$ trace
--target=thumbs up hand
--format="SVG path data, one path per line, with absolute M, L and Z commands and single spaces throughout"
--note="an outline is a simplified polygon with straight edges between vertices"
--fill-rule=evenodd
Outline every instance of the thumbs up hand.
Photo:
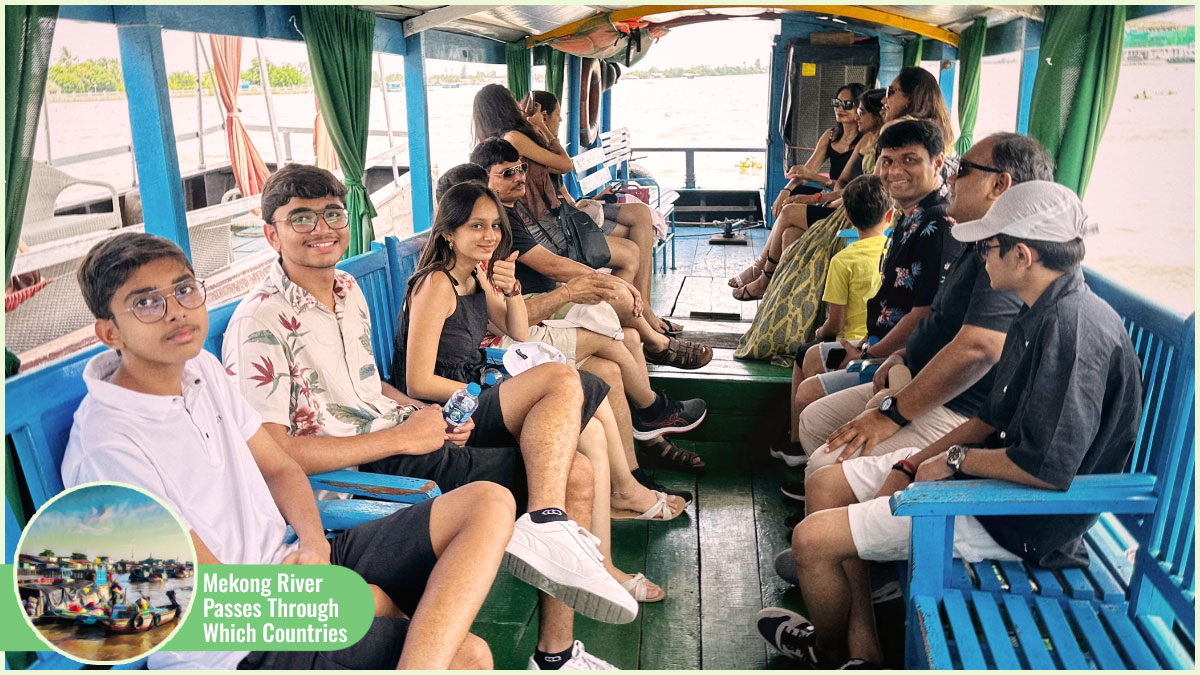
M 518 290 L 518 284 L 515 275 L 515 264 L 519 253 L 514 250 L 506 259 L 495 261 L 492 265 L 492 283 L 500 292 L 507 296 L 514 295 Z

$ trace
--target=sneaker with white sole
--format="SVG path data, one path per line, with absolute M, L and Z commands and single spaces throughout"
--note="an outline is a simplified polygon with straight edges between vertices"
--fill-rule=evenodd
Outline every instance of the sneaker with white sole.
M 513 535 L 506 549 L 504 559 L 505 568 L 514 576 L 559 600 L 581 614 L 605 623 L 624 624 L 634 620 L 638 612 L 638 602 L 603 568 L 603 557 L 598 548 L 599 540 L 571 520 L 536 523 L 525 513 L 515 523 Z
M 768 607 L 759 611 L 756 616 L 756 625 L 763 638 L 776 650 L 813 668 L 820 667 L 815 650 L 816 640 L 813 626 L 803 615 L 778 607 Z
M 574 670 L 615 670 L 619 669 L 607 662 L 586 652 L 583 643 L 576 639 L 573 644 L 570 658 L 563 664 L 559 670 L 569 671 Z M 537 664 L 535 658 L 531 656 L 527 670 L 542 670 Z

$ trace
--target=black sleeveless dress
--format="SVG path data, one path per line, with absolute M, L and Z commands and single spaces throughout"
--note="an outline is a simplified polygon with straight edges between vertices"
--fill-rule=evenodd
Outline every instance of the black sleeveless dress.
M 456 295 L 455 311 L 445 320 L 439 341 L 434 371 L 437 376 L 462 382 L 482 384 L 482 372 L 486 366 L 486 353 L 480 345 L 487 331 L 488 320 L 486 296 L 481 285 L 486 280 L 479 280 L 473 270 L 472 275 L 477 277 L 476 292 L 469 295 Z M 479 398 L 479 406 L 473 416 L 476 426 L 468 442 L 472 445 L 486 447 L 502 447 L 518 444 L 503 425 L 498 394 L 499 387 L 485 387 Z M 406 395 L 406 353 L 410 316 L 408 302 L 405 303 L 394 345 L 391 384 Z M 581 412 L 581 430 L 591 419 L 611 388 L 599 377 L 585 371 L 578 371 L 584 396 Z M 453 286 L 457 287 L 457 282 L 448 271 L 444 271 Z
M 863 134 L 859 132 L 853 139 L 845 152 L 839 152 L 834 149 L 832 141 L 828 150 L 828 158 L 830 165 L 829 177 L 835 181 L 841 176 L 854 149 Z M 813 205 L 808 207 L 808 221 L 810 225 L 831 215 L 835 209 L 825 206 Z

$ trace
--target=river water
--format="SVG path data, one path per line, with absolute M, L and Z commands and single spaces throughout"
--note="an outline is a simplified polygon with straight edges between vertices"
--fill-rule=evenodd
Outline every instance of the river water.
M 134 634 L 107 634 L 104 630 L 94 627 L 77 627 L 73 624 L 57 623 L 41 625 L 36 627 L 45 638 L 69 654 L 91 661 L 122 661 L 142 655 L 169 637 L 180 624 L 180 618 L 169 624 Z M 165 591 L 175 590 L 177 602 L 187 610 L 194 592 L 195 576 L 184 579 L 168 579 L 163 583 L 128 583 L 128 574 L 117 577 L 125 589 L 127 598 L 135 600 L 144 595 L 152 606 L 164 606 L 170 604 Z
M 1195 304 L 1195 64 L 1151 64 L 1123 67 L 1112 112 L 1085 197 L 1086 209 L 1101 225 L 1101 233 L 1089 241 L 1088 264 L 1179 313 L 1191 313 Z M 635 147 L 764 147 L 767 134 L 767 74 L 737 76 L 624 80 L 613 90 L 615 127 L 628 126 Z M 52 152 L 56 158 L 131 143 L 125 100 L 50 102 Z M 458 88 L 431 87 L 427 91 L 432 159 L 438 172 L 466 160 L 471 146 L 469 123 L 472 99 L 481 85 L 463 85 Z M 1013 126 L 1019 65 L 1012 59 L 988 57 L 982 79 L 983 100 L 975 137 Z M 698 187 L 760 189 L 763 184 L 763 152 L 698 154 L 696 165 Z M 119 189 L 134 182 L 130 155 L 70 165 L 69 173 L 114 183 Z M 312 93 L 274 95 L 274 107 L 278 125 L 312 129 L 315 107 Z M 683 153 L 659 153 L 638 160 L 667 186 L 683 186 Z M 195 98 L 173 98 L 173 120 L 176 134 L 195 131 L 198 118 Z M 239 100 L 243 120 L 250 125 L 267 125 L 266 105 L 261 94 L 241 93 Z M 404 91 L 387 93 L 393 129 L 407 129 Z M 178 143 L 180 163 L 185 173 L 199 166 L 199 142 L 192 140 Z M 206 137 L 205 155 L 211 163 L 227 160 L 224 137 L 219 130 Z M 292 156 L 298 161 L 312 161 L 311 134 L 292 134 Z M 382 93 L 372 89 L 371 129 L 387 128 Z M 267 161 L 274 161 L 275 153 L 269 132 L 251 132 L 253 142 Z M 203 124 L 208 127 L 219 122 L 219 109 L 213 97 L 203 98 Z M 386 138 L 371 138 L 368 156 L 387 148 Z M 45 158 L 45 134 L 41 134 L 33 157 Z

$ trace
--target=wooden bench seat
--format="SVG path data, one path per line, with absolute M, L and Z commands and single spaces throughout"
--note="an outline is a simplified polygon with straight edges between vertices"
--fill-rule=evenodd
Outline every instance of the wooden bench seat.
M 1195 669 L 1195 434 L 1194 317 L 1180 318 L 1088 271 L 1088 284 L 1121 315 L 1142 363 L 1144 398 L 1138 436 L 1126 473 L 1079 476 L 1065 493 L 997 481 L 979 480 L 915 484 L 891 497 L 892 512 L 912 518 L 912 553 L 904 587 L 907 616 L 906 668 L 1014 668 Z M 1051 570 L 1022 562 L 989 561 L 968 565 L 950 558 L 954 515 L 1033 515 L 1056 513 L 1104 513 L 1083 539 L 1090 560 L 1087 568 Z

